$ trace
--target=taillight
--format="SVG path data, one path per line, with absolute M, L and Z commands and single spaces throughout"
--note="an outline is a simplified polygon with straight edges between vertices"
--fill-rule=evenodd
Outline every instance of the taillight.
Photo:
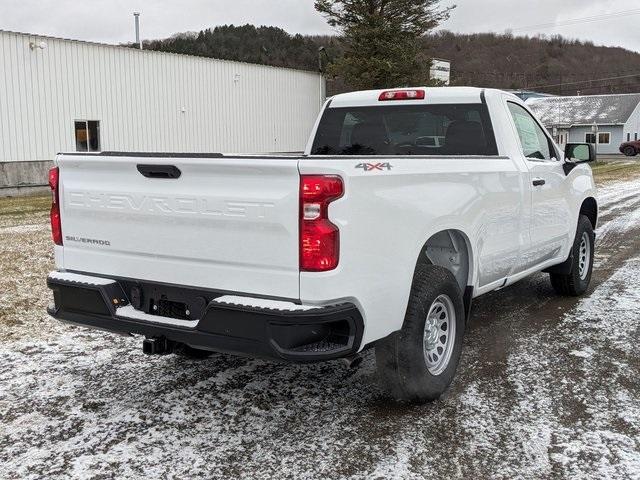
M 52 203 L 50 213 L 50 218 L 53 242 L 58 245 L 63 245 L 59 201 L 59 167 L 52 167 L 49 172 L 49 184 L 52 194 Z
M 328 218 L 328 207 L 331 202 L 341 197 L 344 193 L 344 187 L 342 179 L 337 176 L 303 175 L 301 179 L 300 196 L 300 271 L 317 272 L 333 270 L 338 266 L 339 258 L 339 230 Z
M 410 90 L 398 90 L 386 91 L 380 94 L 379 101 L 406 100 L 421 100 L 425 99 L 425 90 L 418 90 L 412 89 Z

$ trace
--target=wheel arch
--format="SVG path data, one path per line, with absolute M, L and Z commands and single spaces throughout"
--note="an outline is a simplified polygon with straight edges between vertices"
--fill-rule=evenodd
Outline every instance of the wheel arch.
M 474 253 L 470 239 L 462 230 L 454 228 L 441 230 L 431 235 L 421 247 L 416 264 L 416 269 L 421 265 L 434 265 L 442 267 L 450 271 L 454 276 L 463 294 L 466 318 L 469 319 L 473 295 L 474 275 Z
M 430 264 L 440 266 L 449 270 L 455 277 L 462 291 L 468 286 L 473 284 L 473 250 L 468 236 L 462 231 L 458 229 L 445 229 L 432 234 L 422 245 L 416 267 L 421 264 Z
M 594 230 L 597 228 L 598 216 L 598 207 L 597 200 L 593 197 L 587 197 L 582 203 L 580 209 L 579 214 L 584 215 L 588 217 Z

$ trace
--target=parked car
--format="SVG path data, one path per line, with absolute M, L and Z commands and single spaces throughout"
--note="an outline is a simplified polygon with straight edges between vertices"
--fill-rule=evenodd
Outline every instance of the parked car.
M 640 141 L 628 141 L 630 142 L 625 142 L 620 145 L 620 152 L 628 156 L 634 156 L 640 153 Z
M 595 160 L 593 145 L 569 143 L 563 156 L 545 129 L 518 97 L 502 91 L 454 87 L 355 92 L 336 96 L 326 102 L 303 156 L 102 152 L 59 154 L 49 175 L 54 201 L 51 212 L 56 268 L 47 278 L 55 299 L 48 312 L 61 321 L 115 332 L 144 335 L 145 353 L 201 355 L 216 351 L 296 362 L 312 362 L 342 358 L 354 364 L 363 350 L 374 346 L 382 386 L 397 400 L 421 402 L 438 398 L 453 380 L 473 299 L 540 271 L 549 272 L 553 288 L 561 295 L 581 295 L 587 290 L 592 275 L 597 208 L 596 190 L 588 162 Z M 425 143 L 427 137 L 444 139 Z

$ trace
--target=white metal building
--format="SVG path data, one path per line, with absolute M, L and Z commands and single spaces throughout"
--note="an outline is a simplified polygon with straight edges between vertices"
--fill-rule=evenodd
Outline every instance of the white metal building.
M 317 73 L 166 53 L 139 50 L 123 47 L 0 31 L 0 193 L 13 194 L 20 187 L 46 184 L 46 172 L 55 154 L 61 151 L 139 151 L 256 153 L 302 151 L 325 97 L 325 80 Z

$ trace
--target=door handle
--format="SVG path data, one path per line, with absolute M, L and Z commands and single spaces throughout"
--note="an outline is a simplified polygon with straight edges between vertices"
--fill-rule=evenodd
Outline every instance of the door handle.
M 542 186 L 546 184 L 546 182 L 544 179 L 538 178 L 534 178 L 532 184 L 533 182 L 533 186 Z
M 176 179 L 181 176 L 181 172 L 176 166 L 172 165 L 146 165 L 138 164 L 137 169 L 139 173 L 148 178 L 163 179 Z

